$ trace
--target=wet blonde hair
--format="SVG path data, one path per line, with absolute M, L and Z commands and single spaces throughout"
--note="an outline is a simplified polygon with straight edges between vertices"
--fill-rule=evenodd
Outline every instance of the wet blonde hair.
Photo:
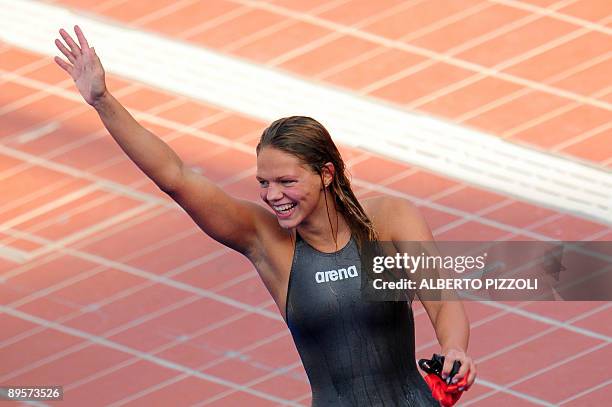
M 334 199 L 336 209 L 343 214 L 360 249 L 368 241 L 377 241 L 377 235 L 372 223 L 352 191 L 345 164 L 336 146 L 324 126 L 312 118 L 303 116 L 291 116 L 274 121 L 263 133 L 256 148 L 257 155 L 265 147 L 272 147 L 295 156 L 315 173 L 320 175 L 323 184 L 323 169 L 326 163 L 332 162 L 335 172 L 329 189 Z M 327 195 L 325 194 L 327 212 L 331 227 L 331 221 L 327 199 Z

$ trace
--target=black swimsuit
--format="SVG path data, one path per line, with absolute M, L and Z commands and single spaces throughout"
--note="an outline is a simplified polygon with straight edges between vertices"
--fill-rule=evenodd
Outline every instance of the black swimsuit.
M 357 245 L 352 237 L 345 247 L 334 253 L 323 253 L 313 248 L 296 233 L 296 244 L 289 280 L 286 311 L 287 322 L 311 385 L 313 407 L 400 406 L 439 406 L 418 371 L 415 361 L 413 313 L 410 302 L 368 302 L 361 299 L 361 264 Z

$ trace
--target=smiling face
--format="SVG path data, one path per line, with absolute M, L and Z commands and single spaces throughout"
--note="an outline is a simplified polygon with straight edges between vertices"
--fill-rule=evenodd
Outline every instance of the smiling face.
M 264 130 L 256 147 L 257 157 L 257 176 L 261 186 L 261 198 L 274 212 L 282 228 L 297 228 L 301 236 L 306 236 L 320 242 L 331 236 L 336 241 L 339 230 L 349 228 L 359 242 L 377 239 L 377 235 L 370 220 L 352 190 L 345 169 L 345 164 L 329 133 L 322 124 L 308 116 L 291 116 L 276 120 Z
M 264 147 L 257 156 L 257 178 L 261 187 L 260 196 L 265 203 L 272 208 L 282 228 L 293 228 L 298 226 L 319 210 L 323 199 L 322 183 L 320 175 L 316 173 L 294 156 L 272 147 Z M 326 172 L 324 178 L 326 182 L 331 176 Z

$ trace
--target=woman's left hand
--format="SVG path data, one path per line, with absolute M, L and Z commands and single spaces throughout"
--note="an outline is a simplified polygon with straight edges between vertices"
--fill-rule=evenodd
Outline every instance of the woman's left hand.
M 457 383 L 459 381 L 467 374 L 467 385 L 463 388 L 459 388 L 459 390 L 467 390 L 473 383 L 476 377 L 476 366 L 471 357 L 468 356 L 463 350 L 455 348 L 451 348 L 446 350 L 442 350 L 442 354 L 445 358 L 443 368 L 441 375 L 444 380 L 448 377 L 452 369 L 455 360 L 461 361 L 461 366 L 457 374 L 453 376 L 451 384 Z

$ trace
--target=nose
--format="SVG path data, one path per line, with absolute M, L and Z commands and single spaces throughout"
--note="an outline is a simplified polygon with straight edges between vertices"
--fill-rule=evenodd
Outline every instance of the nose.
M 271 202 L 279 200 L 282 198 L 282 192 L 279 186 L 274 183 L 270 183 L 266 191 L 266 199 Z

